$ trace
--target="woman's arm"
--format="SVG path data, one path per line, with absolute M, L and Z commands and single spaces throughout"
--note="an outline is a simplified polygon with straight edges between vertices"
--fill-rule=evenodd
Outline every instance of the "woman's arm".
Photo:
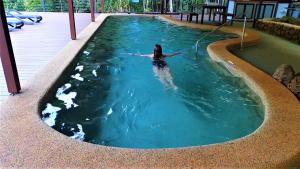
M 174 52 L 176 53 L 166 54 L 163 56 L 167 57 L 171 57 L 182 53 L 180 52 Z

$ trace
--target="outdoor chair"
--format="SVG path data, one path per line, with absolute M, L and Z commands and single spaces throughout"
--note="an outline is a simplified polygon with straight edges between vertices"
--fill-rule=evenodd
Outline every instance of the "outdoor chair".
M 27 19 L 35 23 L 38 23 L 43 19 L 42 16 L 38 15 L 31 15 L 23 14 L 20 12 L 14 10 L 10 10 L 9 12 L 8 10 L 8 13 L 18 18 L 23 19 Z
M 220 11 L 215 11 L 213 14 L 213 21 L 215 21 L 215 18 L 218 14 L 219 18 L 218 16 L 219 22 L 223 16 L 226 15 L 225 19 L 226 18 L 228 21 L 228 17 L 229 18 L 231 22 L 230 21 L 230 25 L 233 25 L 233 21 L 235 17 L 234 13 L 234 9 L 235 3 L 234 1 L 230 1 L 227 3 L 229 3 L 227 8 L 227 12 L 222 11 L 218 10 Z
M 8 24 L 7 27 L 8 25 L 8 30 L 11 31 L 15 30 L 16 28 L 16 26 L 14 25 Z
M 6 12 L 5 11 L 7 23 L 10 27 L 11 28 L 15 29 L 16 28 L 20 29 L 20 28 L 24 26 L 24 23 L 21 19 L 17 18 L 14 16 Z
M 224 11 L 215 11 L 213 14 L 213 21 L 215 21 L 215 18 L 218 14 L 218 21 L 220 22 L 222 17 L 225 15 L 226 15 L 226 18 L 230 17 L 231 19 L 230 25 L 231 24 L 232 25 L 233 24 L 233 20 L 234 14 L 232 13 L 228 13 Z

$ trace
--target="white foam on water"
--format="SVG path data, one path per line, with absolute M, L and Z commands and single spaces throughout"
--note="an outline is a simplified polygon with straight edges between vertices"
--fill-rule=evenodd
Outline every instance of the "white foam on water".
M 112 108 L 110 108 L 107 114 L 107 115 L 111 115 L 113 112 Z
M 75 70 L 78 70 L 80 72 L 83 70 L 84 66 L 82 65 L 80 65 L 76 67 Z
M 66 84 L 59 88 L 58 89 L 56 95 L 56 96 L 62 94 L 62 93 L 70 88 L 71 88 L 71 84 L 70 83 L 66 83 Z
M 96 70 L 93 70 L 92 73 L 96 78 L 97 76 L 97 74 Z
M 83 51 L 83 54 L 88 55 L 91 53 L 87 51 Z
M 49 115 L 48 117 L 43 117 L 42 119 L 47 125 L 52 127 L 53 126 L 55 125 L 55 120 L 57 116 L 57 112 L 61 110 L 61 108 L 53 106 L 49 103 L 47 103 L 46 108 L 42 111 L 42 115 L 50 114 Z
M 74 107 L 78 107 L 78 105 L 72 101 L 74 100 L 72 99 L 75 99 L 77 95 L 77 92 L 71 92 L 67 94 L 63 93 L 72 86 L 68 83 L 66 84 L 57 90 L 56 97 L 59 100 L 63 101 L 65 106 L 66 106 L 67 109 L 69 109 L 73 106 Z
M 75 79 L 80 81 L 84 81 L 84 78 L 80 77 L 80 74 L 78 73 L 74 75 L 71 75 L 71 77 Z
M 74 100 L 72 99 L 75 99 L 77 95 L 77 92 L 71 92 L 67 94 L 63 93 L 61 95 L 57 96 L 58 99 L 64 102 L 65 105 L 67 109 L 69 109 L 73 106 L 74 107 L 78 107 L 78 105 L 72 101 Z
M 91 119 L 87 118 L 84 120 L 88 121 Z
M 85 134 L 83 131 L 82 125 L 78 124 L 77 125 L 78 129 L 79 127 L 79 131 L 78 132 L 74 132 L 74 135 L 69 138 L 71 138 L 82 141 L 84 140 Z

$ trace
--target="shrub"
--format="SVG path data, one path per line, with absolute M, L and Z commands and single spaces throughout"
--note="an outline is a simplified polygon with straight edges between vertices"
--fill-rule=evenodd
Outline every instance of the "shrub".
M 274 21 L 286 23 L 297 25 L 300 25 L 300 19 L 297 19 L 293 17 L 289 16 L 285 16 L 281 18 L 278 18 L 274 19 Z

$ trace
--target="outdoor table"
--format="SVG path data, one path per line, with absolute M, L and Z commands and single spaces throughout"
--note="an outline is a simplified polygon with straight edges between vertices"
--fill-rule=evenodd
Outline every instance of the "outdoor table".
M 208 9 L 209 11 L 209 21 L 211 20 L 212 10 L 214 9 L 222 11 L 223 14 L 222 23 L 225 23 L 227 18 L 227 14 L 226 16 L 227 11 L 225 10 L 227 10 L 227 6 L 219 5 L 203 5 L 202 8 L 201 23 L 202 25 L 204 20 L 204 15 L 205 9 Z
M 187 15 L 187 19 L 186 20 L 190 22 L 192 21 L 193 16 L 196 16 L 196 23 L 198 23 L 198 18 L 199 14 L 195 12 L 182 12 L 180 13 L 181 17 L 180 15 L 181 21 L 183 20 L 183 15 Z

